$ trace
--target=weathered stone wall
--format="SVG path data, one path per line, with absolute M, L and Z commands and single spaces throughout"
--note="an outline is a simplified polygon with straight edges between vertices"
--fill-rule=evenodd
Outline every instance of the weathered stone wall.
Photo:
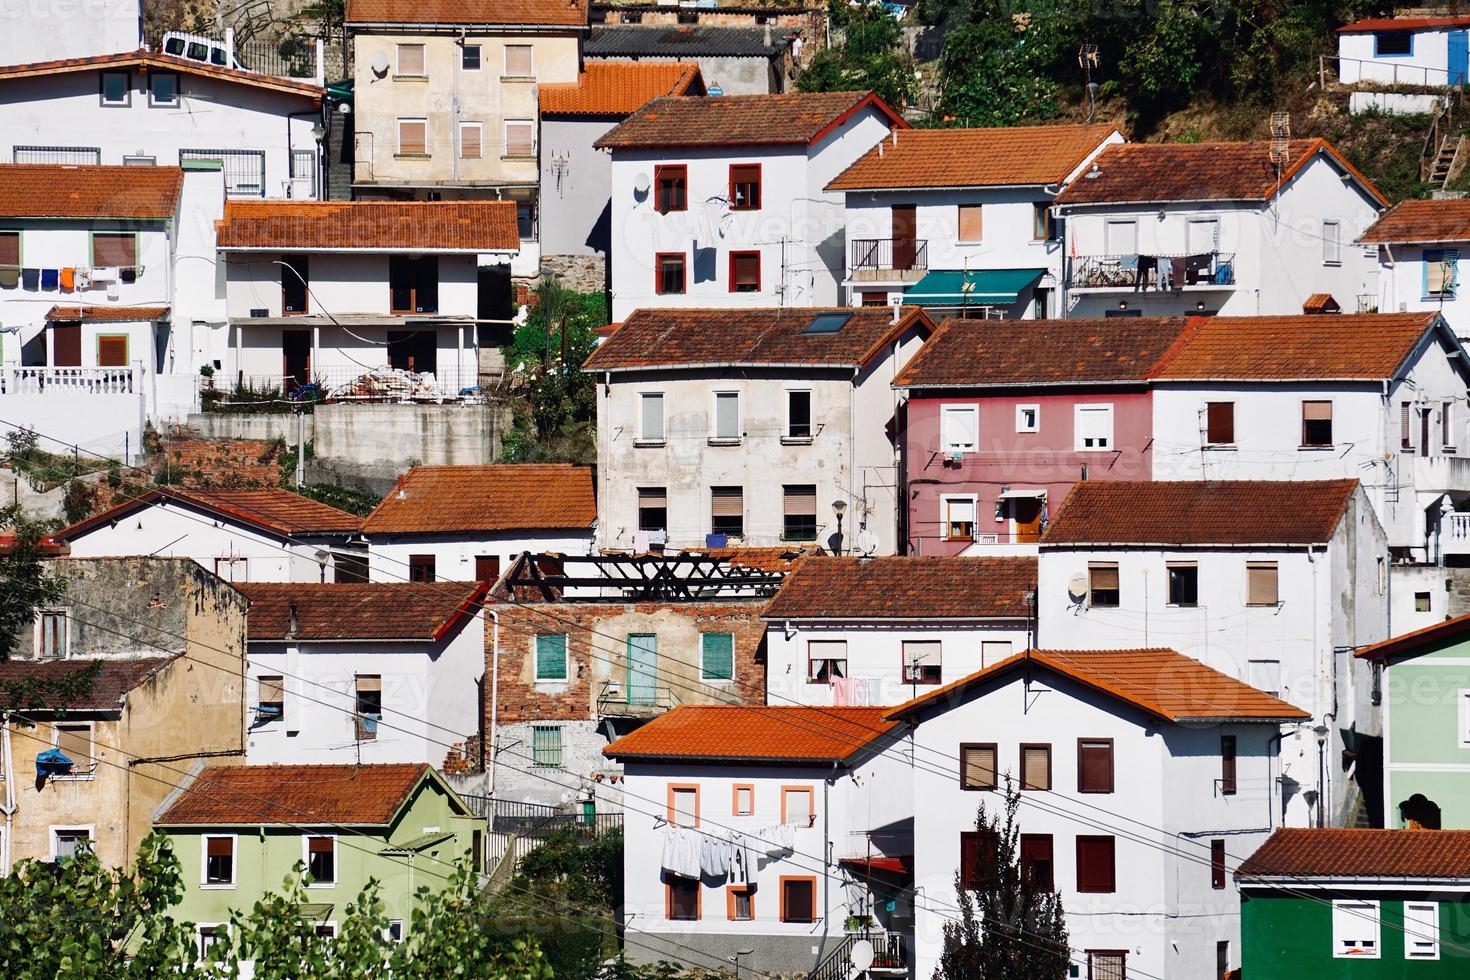
M 605 273 L 606 263 L 605 256 L 599 254 L 573 255 L 543 255 L 541 262 L 543 272 L 561 280 L 564 287 L 578 292 L 591 293 L 603 292 L 606 285 Z

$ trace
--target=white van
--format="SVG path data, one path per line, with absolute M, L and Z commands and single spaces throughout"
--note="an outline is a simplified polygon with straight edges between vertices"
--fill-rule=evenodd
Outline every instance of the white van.
M 162 43 L 162 53 L 213 66 L 240 69 L 244 67 L 235 60 L 224 42 L 212 38 L 185 32 L 169 32 L 164 35 Z

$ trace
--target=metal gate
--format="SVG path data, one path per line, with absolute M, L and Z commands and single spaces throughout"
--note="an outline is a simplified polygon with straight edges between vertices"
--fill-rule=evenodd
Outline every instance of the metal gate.
M 180 163 L 189 160 L 218 160 L 222 161 L 227 197 L 265 197 L 265 152 L 256 150 L 210 149 L 181 149 L 179 153 Z

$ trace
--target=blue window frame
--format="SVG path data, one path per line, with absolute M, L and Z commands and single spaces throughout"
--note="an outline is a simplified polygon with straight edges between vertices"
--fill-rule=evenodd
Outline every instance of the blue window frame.
M 1379 58 L 1388 57 L 1412 57 L 1414 36 L 1412 32 L 1406 31 L 1386 31 L 1374 33 L 1374 55 Z

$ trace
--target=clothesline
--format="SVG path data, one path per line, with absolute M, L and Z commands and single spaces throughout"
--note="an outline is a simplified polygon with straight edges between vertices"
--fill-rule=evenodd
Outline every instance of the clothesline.
M 772 860 L 795 850 L 795 830 L 801 824 L 789 822 L 768 826 L 749 834 L 726 828 L 719 834 L 671 823 L 662 817 L 656 817 L 656 827 L 660 822 L 665 826 L 661 867 L 666 873 L 696 880 L 704 877 L 725 878 L 736 884 L 752 882 L 761 856 Z
M 131 284 L 143 273 L 144 266 L 98 266 L 40 267 L 0 264 L 0 288 L 11 289 L 18 287 L 26 291 L 62 291 L 67 292 L 98 288 L 110 288 L 118 283 Z

